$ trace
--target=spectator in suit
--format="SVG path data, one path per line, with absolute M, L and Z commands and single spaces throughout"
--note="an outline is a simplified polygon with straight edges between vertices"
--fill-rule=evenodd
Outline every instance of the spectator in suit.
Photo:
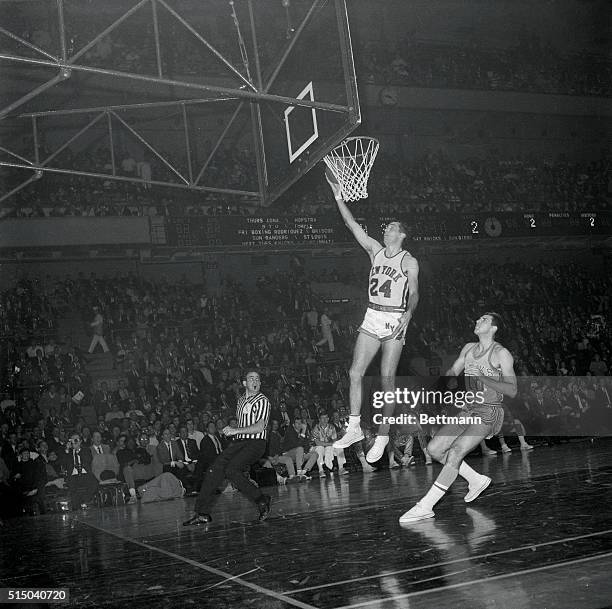
M 176 440 L 172 439 L 170 428 L 166 427 L 162 433 L 162 439 L 157 448 L 158 459 L 162 466 L 164 472 L 172 473 L 181 479 L 184 467 L 182 451 Z
M 50 411 L 51 408 L 55 408 L 57 412 L 61 406 L 60 397 L 55 384 L 51 384 L 48 389 L 41 397 L 38 405 L 41 411 Z
M 136 392 L 139 387 L 138 381 L 143 378 L 143 372 L 140 366 L 138 366 L 134 360 L 130 358 L 129 363 L 129 367 L 127 373 L 127 379 L 128 385 L 131 390 Z
M 115 393 L 113 401 L 116 401 L 121 409 L 127 410 L 128 403 L 130 395 L 125 380 L 121 379 L 119 382 L 117 390 Z
M 183 476 L 181 479 L 188 493 L 198 488 L 195 473 L 199 458 L 199 452 L 196 442 L 188 437 L 188 428 L 184 425 L 179 426 L 179 435 L 177 443 L 183 455 L 183 462 L 185 466 L 181 473 Z
M 95 392 L 93 400 L 95 410 L 98 416 L 107 414 L 106 413 L 110 410 L 110 406 L 113 401 L 111 392 L 108 388 L 108 385 L 106 381 L 101 381 L 99 390 Z
M 14 431 L 9 432 L 7 441 L 2 445 L 1 456 L 9 470 L 9 471 L 14 472 L 19 459 L 19 454 L 17 438 L 18 438 L 17 433 Z
M 188 438 L 189 438 L 195 441 L 199 452 L 201 448 L 201 443 L 205 435 L 195 427 L 195 424 L 193 419 L 190 418 L 186 420 L 186 425 L 188 433 Z
M 279 425 L 279 430 L 282 434 L 291 424 L 291 420 L 287 408 L 286 401 L 282 398 L 278 407 L 279 408 L 274 410 L 273 414 L 273 419 L 277 421 Z
M 111 454 L 111 450 L 109 445 L 103 443 L 102 438 L 102 434 L 97 430 L 92 433 L 92 443 L 90 447 L 91 452 L 93 457 L 97 454 Z
M 188 434 L 188 429 L 186 425 L 181 425 L 179 428 L 179 436 L 177 442 L 183 454 L 183 461 L 188 467 L 198 461 L 199 453 L 196 441 L 190 438 Z M 192 472 L 195 468 L 189 468 Z
M 161 383 L 158 375 L 154 375 L 151 384 L 148 389 L 147 393 L 153 397 L 156 401 L 162 397 L 162 392 L 165 392 L 165 387 Z
M 66 446 L 63 457 L 65 469 L 67 473 L 66 482 L 70 492 L 72 506 L 74 510 L 78 505 L 83 509 L 87 508 L 89 503 L 92 499 L 98 487 L 98 482 L 93 474 L 91 469 L 92 459 L 92 454 L 90 449 L 81 448 L 81 439 L 80 434 L 72 434 Z
M 45 435 L 49 448 L 49 452 L 55 452 L 59 456 L 63 452 L 64 446 L 62 432 L 59 427 L 55 426 L 50 429 L 46 427 Z
M 217 431 L 217 425 L 212 421 L 207 424 L 207 432 L 202 441 L 200 447 L 200 453 L 198 462 L 197 473 L 202 469 L 202 477 L 204 472 L 213 463 L 216 458 L 223 450 L 223 445 Z

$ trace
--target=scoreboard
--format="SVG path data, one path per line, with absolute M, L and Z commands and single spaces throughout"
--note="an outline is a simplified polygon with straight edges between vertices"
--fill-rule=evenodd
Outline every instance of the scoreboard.
M 538 212 L 530 213 L 486 212 L 471 214 L 450 213 L 432 214 L 415 214 L 407 218 L 395 216 L 359 217 L 355 218 L 372 237 L 381 241 L 383 228 L 391 220 L 403 220 L 409 228 L 408 240 L 425 242 L 430 241 L 489 240 L 506 237 L 547 236 L 610 235 L 612 213 L 599 211 L 595 212 Z M 353 238 L 335 209 L 331 209 L 323 216 L 277 216 L 272 214 L 256 216 L 188 216 L 166 217 L 167 245 L 179 247 L 240 246 L 247 248 L 273 248 L 296 245 L 303 246 L 325 246 L 352 242 Z

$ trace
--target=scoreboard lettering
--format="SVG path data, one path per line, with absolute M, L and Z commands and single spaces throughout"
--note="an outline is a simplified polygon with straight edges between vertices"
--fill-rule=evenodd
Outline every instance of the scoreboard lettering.
M 268 215 L 254 216 L 166 217 L 167 245 L 177 247 L 203 247 L 238 246 L 258 248 L 275 248 L 300 245 L 319 246 L 355 242 L 352 236 L 335 210 L 320 217 Z M 536 212 L 530 213 L 486 212 L 474 214 L 447 213 L 439 214 L 414 214 L 404 220 L 409 230 L 408 241 L 432 242 L 443 241 L 459 241 L 528 236 L 606 235 L 610 233 L 610 212 Z M 382 242 L 384 228 L 390 221 L 403 218 L 381 216 L 356 218 L 370 236 Z

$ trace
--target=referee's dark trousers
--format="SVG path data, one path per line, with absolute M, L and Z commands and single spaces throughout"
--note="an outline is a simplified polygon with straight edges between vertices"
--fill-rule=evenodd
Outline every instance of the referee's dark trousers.
M 255 503 L 261 496 L 260 490 L 244 476 L 244 471 L 256 462 L 265 454 L 266 440 L 260 439 L 235 439 L 229 445 L 216 459 L 205 475 L 195 506 L 195 511 L 200 514 L 208 513 L 215 498 L 215 492 L 225 478 L 231 481 L 237 489 Z

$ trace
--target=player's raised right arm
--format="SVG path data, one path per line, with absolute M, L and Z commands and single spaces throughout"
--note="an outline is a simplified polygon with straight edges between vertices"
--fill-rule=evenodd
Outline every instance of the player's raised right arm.
M 340 186 L 328 169 L 326 169 L 325 176 L 331 188 L 339 210 L 345 224 L 349 229 L 357 241 L 369 254 L 371 258 L 383 247 L 378 241 L 369 236 L 356 220 L 348 207 L 342 197 Z

